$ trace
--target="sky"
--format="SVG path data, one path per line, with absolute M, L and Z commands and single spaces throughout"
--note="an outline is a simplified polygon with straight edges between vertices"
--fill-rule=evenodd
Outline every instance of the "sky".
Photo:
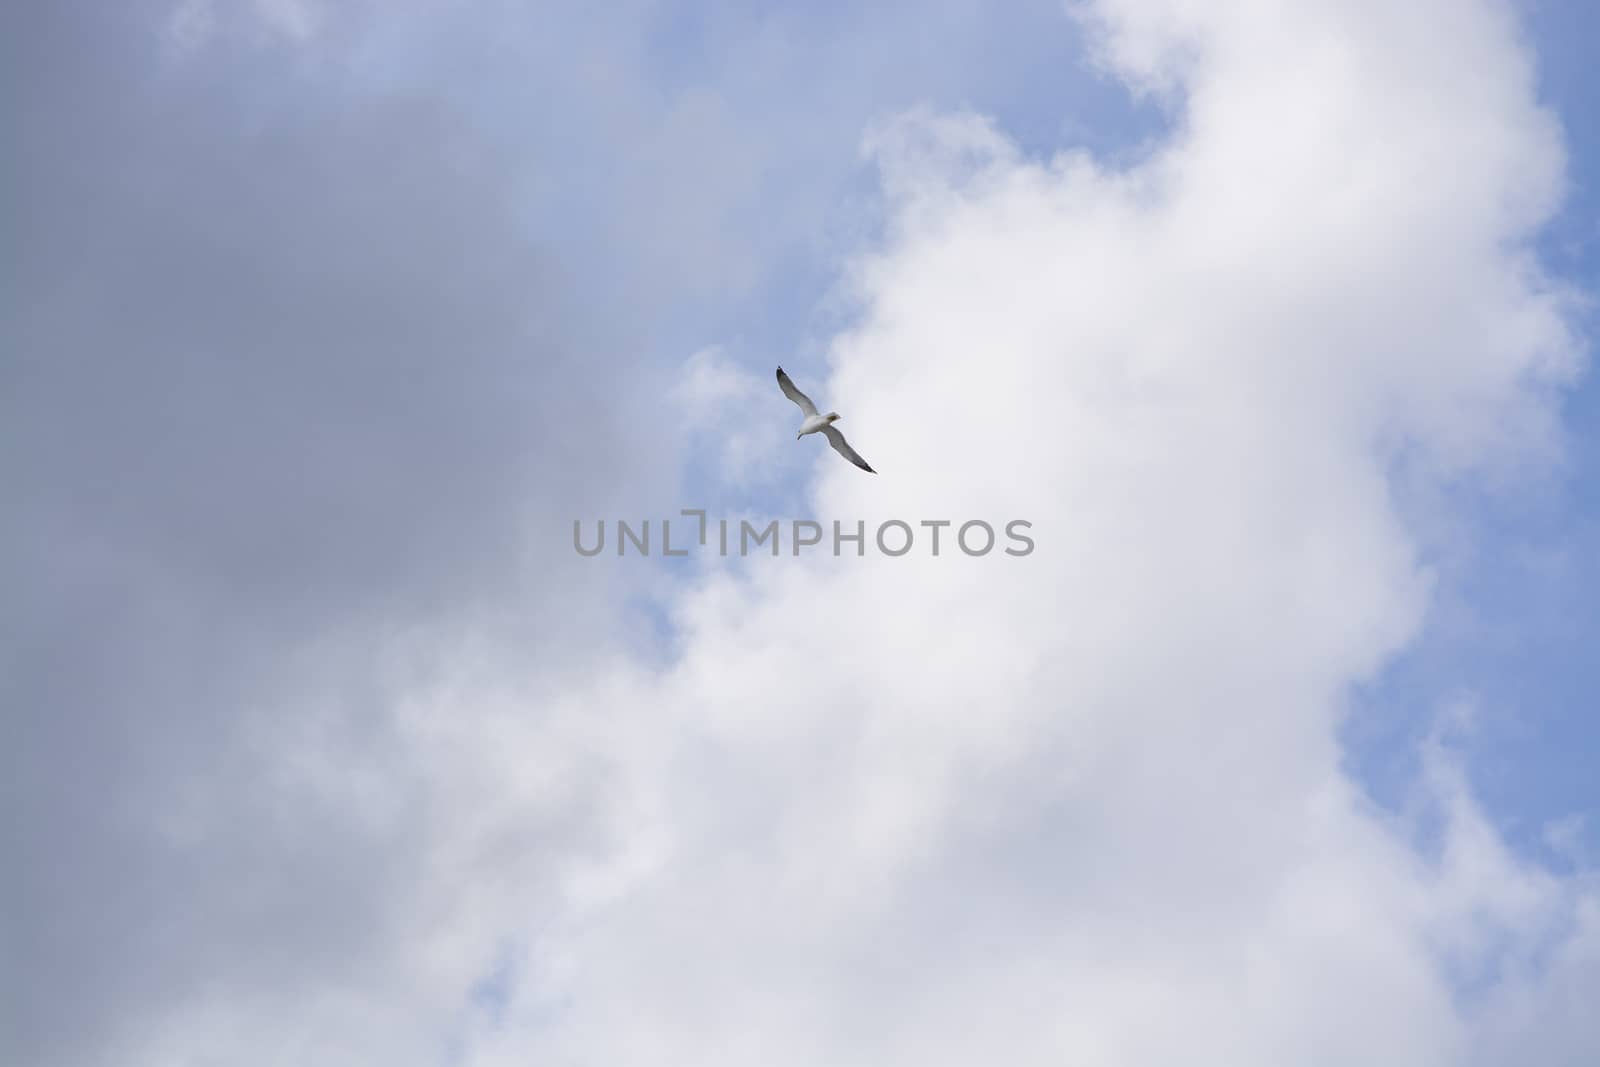
M 68 2 L 0 12 L 3 252 L 0 256 L 0 633 L 0 1062 L 34 1065 L 967 1064 L 1591 1064 L 1600 1054 L 1600 795 L 1593 599 L 1600 591 L 1600 388 L 1589 373 L 1600 282 L 1600 88 L 1588 48 L 1598 16 L 1571 0 L 1263 0 L 1220 6 L 1169 0 L 789 6 L 287 0 Z M 580 556 L 573 523 L 680 519 L 683 507 L 784 528 L 780 556 Z M 912 526 L 913 552 L 789 552 L 791 520 Z M 1030 522 L 1029 554 L 930 552 L 922 522 Z M 782 363 L 880 473 L 866 476 L 808 437 L 771 377 Z

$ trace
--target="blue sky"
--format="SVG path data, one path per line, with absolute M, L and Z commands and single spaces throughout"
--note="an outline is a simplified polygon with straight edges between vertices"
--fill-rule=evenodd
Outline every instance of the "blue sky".
M 1600 808 L 1600 779 L 1593 767 L 1600 740 L 1596 693 L 1600 691 L 1600 615 L 1594 607 L 1600 600 L 1600 386 L 1591 371 L 1565 394 L 1563 405 L 1568 454 L 1559 474 L 1471 501 L 1475 545 L 1442 592 L 1439 615 L 1418 646 L 1401 656 L 1368 693 L 1350 732 L 1354 758 L 1378 797 L 1395 804 L 1416 764 L 1410 745 L 1427 731 L 1441 705 L 1470 698 L 1478 709 L 1475 728 L 1457 741 L 1468 752 L 1471 776 L 1497 820 L 1520 846 L 1550 857 L 1540 835 L 1544 824 L 1576 814 L 1591 819 Z M 1600 85 L 1590 43 L 1600 31 L 1600 18 L 1588 4 L 1544 1 L 1525 5 L 1528 36 L 1539 57 L 1540 96 L 1562 119 L 1569 156 L 1569 189 L 1563 209 L 1542 235 L 1539 251 L 1553 270 L 1592 297 L 1600 288 L 1600 132 L 1589 118 L 1600 104 Z M 1591 308 L 1581 318 L 1591 339 L 1600 320 Z M 1600 841 L 1592 824 L 1582 838 L 1591 852 Z

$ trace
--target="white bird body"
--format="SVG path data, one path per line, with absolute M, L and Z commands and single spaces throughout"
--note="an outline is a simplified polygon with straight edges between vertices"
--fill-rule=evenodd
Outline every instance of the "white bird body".
M 797 435 L 797 438 L 820 431 L 841 417 L 834 412 L 827 415 L 810 415 L 806 416 Z
M 826 436 L 834 450 L 857 467 L 869 473 L 876 473 L 870 465 L 850 446 L 841 433 L 832 424 L 842 418 L 837 412 L 819 414 L 813 402 L 795 386 L 780 366 L 776 375 L 781 389 L 802 411 L 804 418 L 797 434 L 797 440 L 809 434 L 821 432 Z

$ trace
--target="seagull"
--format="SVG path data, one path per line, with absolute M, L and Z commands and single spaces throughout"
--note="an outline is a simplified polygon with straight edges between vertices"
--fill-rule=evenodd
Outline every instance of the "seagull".
M 861 470 L 871 473 L 877 473 L 848 443 L 842 434 L 832 424 L 842 417 L 835 412 L 820 416 L 814 403 L 796 387 L 780 366 L 775 373 L 782 392 L 801 409 L 805 417 L 796 438 L 821 431 L 826 436 L 834 450 Z

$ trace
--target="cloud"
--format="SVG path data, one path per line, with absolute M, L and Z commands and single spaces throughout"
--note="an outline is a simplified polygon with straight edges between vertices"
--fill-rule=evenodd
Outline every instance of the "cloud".
M 648 859 L 608 747 L 595 748 L 570 681 L 658 640 L 627 609 L 655 577 L 585 564 L 569 553 L 571 517 L 675 509 L 685 438 L 659 409 L 683 352 L 735 328 L 705 318 L 804 259 L 854 161 L 856 131 L 884 92 L 936 95 L 984 76 L 990 19 L 974 4 L 940 23 L 939 60 L 884 61 L 899 24 L 884 13 L 797 35 L 795 20 L 761 17 L 708 28 L 702 63 L 666 71 L 668 20 L 652 9 L 177 3 L 4 8 L 0 86 L 15 149 L 4 202 L 8 248 L 0 273 L 0 472 L 17 518 L 0 528 L 0 699 L 7 739 L 0 766 L 16 819 L 0 832 L 16 867 L 0 922 L 0 1060 L 49 1065 L 224 1059 L 434 1061 L 479 1008 L 473 990 L 517 984 L 527 911 L 610 891 Z M 816 68 L 834 70 L 823 100 L 791 89 Z
M 169 46 L 179 54 L 187 53 L 201 46 L 209 39 L 215 28 L 216 14 L 212 0 L 182 0 L 169 13 L 166 25 L 166 33 Z
M 280 34 L 296 41 L 304 41 L 313 35 L 321 25 L 324 15 L 320 4 L 312 0 L 255 0 L 253 7 L 255 14 L 266 25 Z
M 601 904 L 547 928 L 502 1030 L 480 1034 L 471 1062 L 700 1063 L 1475 1063 L 1489 1046 L 1593 1051 L 1592 1034 L 1558 1006 L 1590 981 L 1592 888 L 1518 860 L 1475 804 L 1445 748 L 1430 754 L 1422 788 L 1434 822 L 1380 814 L 1342 771 L 1336 735 L 1351 693 L 1426 626 L 1432 580 L 1398 495 L 1547 456 L 1558 431 L 1550 396 L 1579 365 L 1565 291 L 1540 271 L 1527 243 L 1556 203 L 1564 168 L 1557 126 L 1534 100 L 1530 64 L 1504 8 L 1493 4 L 1235 6 L 1116 1 L 1085 7 L 1117 72 L 1176 94 L 1176 131 L 1145 163 L 1113 172 L 1082 152 L 1035 160 L 981 116 L 922 112 L 882 127 L 873 139 L 890 215 L 884 242 L 855 261 L 861 322 L 835 340 L 827 395 L 846 396 L 887 478 L 822 467 L 812 503 L 822 517 L 1031 518 L 1039 547 L 1029 558 L 804 559 L 708 577 L 676 605 L 683 655 L 666 673 L 633 671 L 619 688 L 574 697 L 610 725 L 653 858 Z
M 220 28 L 239 24 L 239 14 L 245 15 L 244 24 L 258 36 L 264 30 L 268 39 L 298 45 L 309 44 L 325 26 L 328 12 L 318 0 L 253 0 L 248 5 L 224 2 L 219 8 L 218 0 L 179 0 L 167 13 L 164 27 L 165 43 L 175 56 L 190 56 L 214 41 Z
M 424 759 L 396 705 L 414 682 L 493 648 L 561 675 L 617 599 L 605 574 L 565 567 L 567 534 L 545 516 L 598 509 L 631 484 L 618 459 L 641 453 L 611 371 L 630 362 L 614 334 L 570 317 L 556 261 L 521 224 L 514 158 L 435 95 L 353 93 L 328 72 L 294 83 L 268 58 L 218 38 L 215 59 L 173 71 L 139 48 L 138 10 L 51 8 L 7 17 L 6 40 L 37 43 L 2 64 L 18 142 L 6 192 L 8 247 L 0 298 L 0 463 L 13 517 L 0 532 L 0 697 L 7 738 L 0 767 L 15 820 L 6 820 L 0 1061 L 33 1064 L 139 1063 L 144 1054 L 190 1061 L 212 1040 L 262 1056 L 320 1057 L 272 1019 L 377 1037 L 346 1050 L 357 1060 L 392 1041 L 392 1063 L 436 1034 L 500 936 L 445 923 L 476 891 L 431 873 L 470 832 L 481 760 L 465 771 L 442 749 Z M 595 827 L 576 809 L 523 837 L 549 848 Z M 672 468 L 672 443 L 658 443 L 633 474 Z M 618 353 L 603 368 L 587 358 L 593 349 Z
M 673 410 L 697 433 L 696 452 L 706 457 L 715 481 L 732 487 L 745 487 L 771 480 L 777 457 L 776 446 L 782 439 L 770 431 L 775 405 L 771 403 L 776 385 L 769 390 L 764 379 L 733 362 L 719 345 L 696 351 L 686 360 L 670 398 Z
M 1526 251 L 1562 186 L 1561 146 L 1505 9 L 1489 2 L 1202 7 L 1162 0 L 1108 0 L 1076 9 L 1117 78 L 1161 92 L 1172 126 L 1136 165 L 1116 170 L 1081 150 L 1039 159 L 1001 121 L 931 106 L 874 127 L 886 227 L 853 254 L 845 279 L 860 319 L 833 340 L 816 393 L 837 398 L 883 477 L 868 479 L 824 454 L 807 503 L 820 519 L 1031 519 L 1031 556 L 760 559 L 695 576 L 668 600 L 674 657 L 662 665 L 607 631 L 645 577 L 570 555 L 572 515 L 666 514 L 683 443 L 650 420 L 671 381 L 717 426 L 752 402 L 759 382 L 713 350 L 663 370 L 643 354 L 669 309 L 780 259 L 844 183 L 834 136 L 889 99 L 870 86 L 962 63 L 900 60 L 893 25 L 832 49 L 794 46 L 776 21 L 728 58 L 716 91 L 669 92 L 601 59 L 656 60 L 640 33 L 517 22 L 412 20 L 360 44 L 293 68 L 217 34 L 211 60 L 154 76 L 122 17 L 51 8 L 34 61 L 0 64 L 7 100 L 50 99 L 48 117 L 19 122 L 18 195 L 4 294 L 3 474 L 28 522 L 5 526 L 0 684 L 11 735 L 0 772 L 28 815 L 3 831 L 21 874 L 6 889 L 0 1058 L 54 1065 L 196 1062 L 575 1063 L 1486 1063 L 1590 1053 L 1598 939 L 1593 882 L 1532 868 L 1504 846 L 1441 742 L 1429 750 L 1414 813 L 1379 813 L 1341 770 L 1336 734 L 1349 694 L 1426 626 L 1432 590 L 1406 495 L 1548 458 L 1560 435 L 1551 400 L 1579 360 L 1565 292 Z M 840 72 L 812 100 L 744 92 L 818 69 Z M 940 41 L 981 40 L 985 20 L 958 6 Z

